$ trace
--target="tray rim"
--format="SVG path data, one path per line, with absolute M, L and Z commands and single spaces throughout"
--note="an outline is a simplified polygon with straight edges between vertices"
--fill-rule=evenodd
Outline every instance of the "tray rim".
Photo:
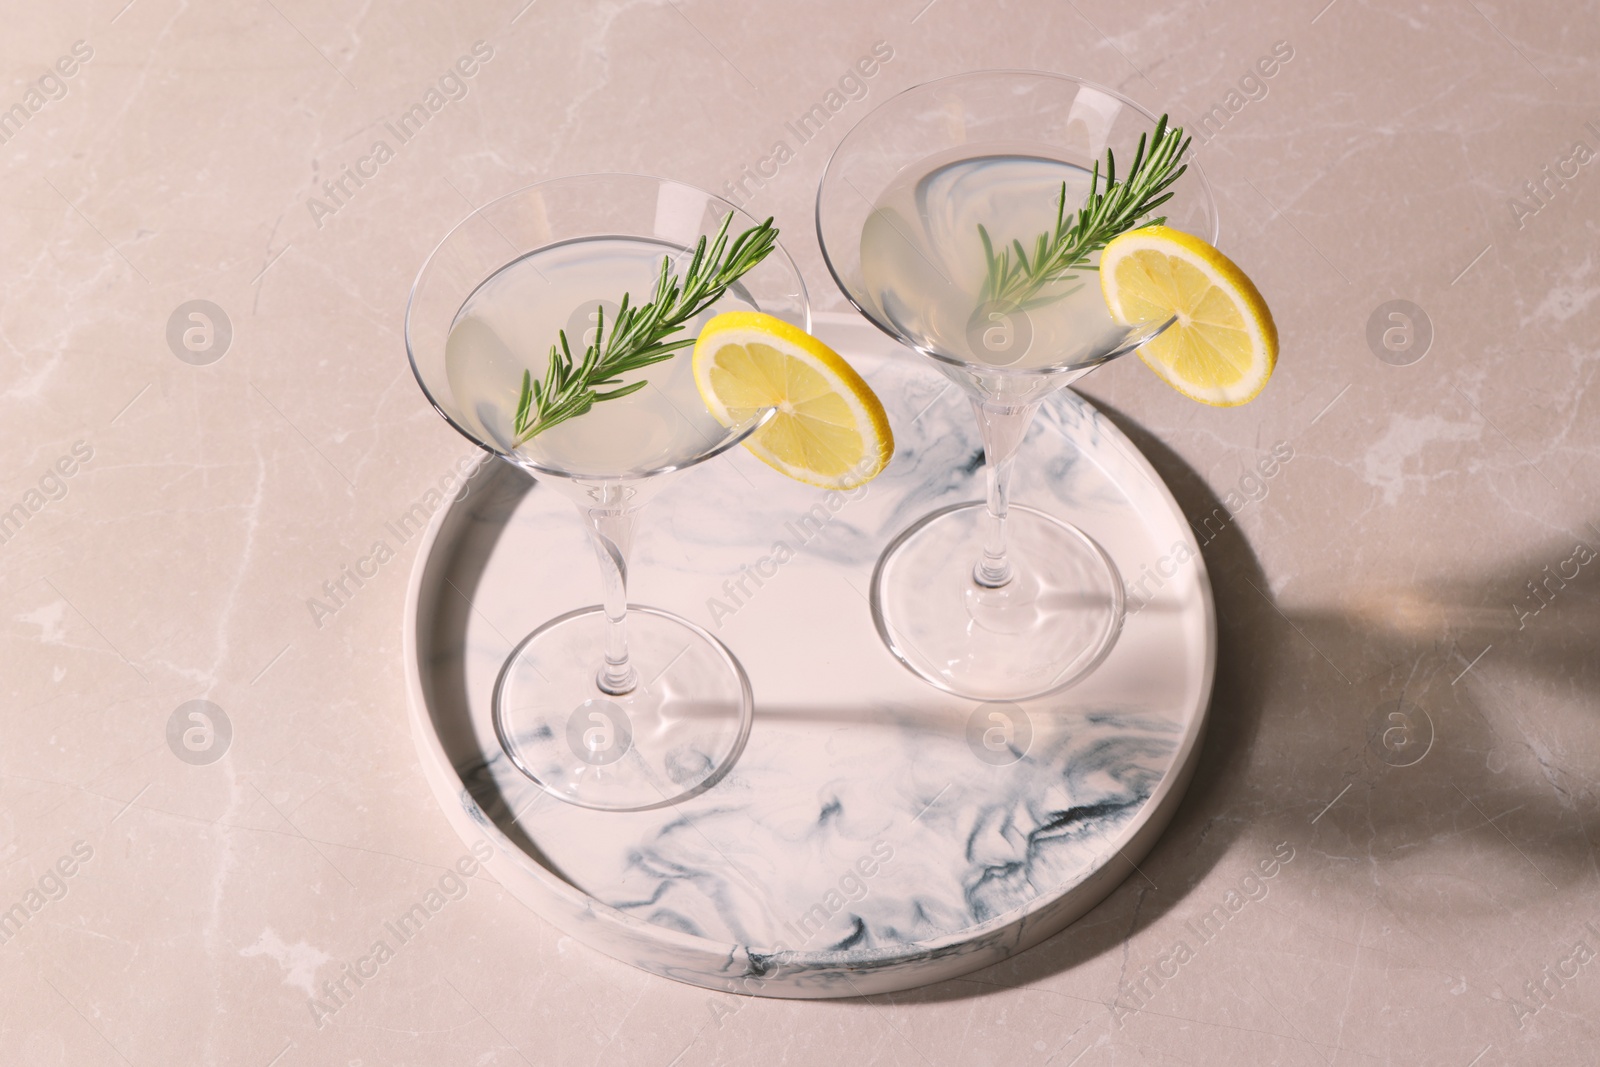
M 727 972 L 729 964 L 743 957 L 747 964 L 744 974 L 730 974 L 725 985 L 732 991 L 737 978 L 760 980 L 769 970 L 756 961 L 771 961 L 779 971 L 794 968 L 800 975 L 835 967 L 862 973 L 946 955 L 952 948 L 977 943 L 1013 927 L 1024 935 L 1003 955 L 1018 953 L 1060 932 L 1105 899 L 1127 877 L 1162 836 L 1192 778 L 1210 716 L 1218 656 L 1214 593 L 1199 543 L 1171 491 L 1144 453 L 1088 399 L 1074 392 L 1074 396 L 1101 420 L 1130 462 L 1152 482 L 1163 505 L 1180 526 L 1192 554 L 1204 618 L 1204 659 L 1192 726 L 1186 729 L 1168 770 L 1133 818 L 1110 840 L 1106 858 L 1077 880 L 980 923 L 939 937 L 866 951 L 817 949 L 762 952 L 755 946 L 710 938 L 652 924 L 594 898 L 541 865 L 516 846 L 479 807 L 437 738 L 418 653 L 424 585 L 441 531 L 459 503 L 499 457 L 484 450 L 456 492 L 435 511 L 420 543 L 409 575 L 402 622 L 408 717 L 423 770 L 448 821 L 466 844 L 476 836 L 489 838 L 497 857 L 528 876 L 569 909 L 567 916 L 555 916 L 522 900 L 536 914 L 592 948 L 618 960 L 616 954 L 590 942 L 581 923 L 570 927 L 564 919 L 583 916 L 617 928 L 628 940 L 692 952 L 709 967 Z M 1103 877 L 1114 854 L 1128 860 L 1131 868 L 1078 908 L 1066 908 L 1063 920 L 1030 932 L 1039 914 L 1059 905 L 1075 889 Z M 853 314 L 823 312 L 813 316 L 817 333 L 859 329 L 883 345 L 884 337 Z M 759 995 L 786 997 L 866 995 L 880 990 L 833 993 L 763 988 Z M 950 976 L 942 974 L 894 988 L 910 988 Z M 998 961 L 985 958 L 974 961 L 969 971 Z M 511 896 L 522 899 L 517 890 L 502 882 Z M 688 981 L 698 976 L 662 975 Z M 650 973 L 663 973 L 632 962 Z M 459 803 L 446 803 L 446 793 Z

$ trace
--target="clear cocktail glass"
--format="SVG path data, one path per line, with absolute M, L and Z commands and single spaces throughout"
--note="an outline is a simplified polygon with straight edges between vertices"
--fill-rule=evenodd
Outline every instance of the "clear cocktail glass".
M 981 71 L 937 80 L 905 91 L 876 108 L 844 137 L 826 167 L 817 196 L 817 228 L 826 264 L 842 291 L 870 321 L 929 361 L 966 394 L 980 425 L 987 468 L 987 499 L 940 508 L 896 536 L 878 561 L 870 592 L 874 622 L 889 650 L 914 672 L 941 689 L 979 700 L 1020 700 L 1058 691 L 1086 677 L 1112 649 L 1124 619 L 1124 584 L 1107 552 L 1086 533 L 1060 517 L 1010 501 L 1011 471 L 1039 406 L 1050 394 L 1162 332 L 1175 318 L 1129 326 L 1114 322 L 1100 293 L 1097 252 L 1081 271 L 1018 298 L 999 299 L 992 262 L 1002 250 L 1015 262 L 1034 254 L 1038 236 L 1052 231 L 1060 204 L 1068 219 L 1084 203 L 1109 147 L 1122 171 L 1134 160 L 1141 134 L 1151 134 L 1157 117 L 1113 90 L 1071 77 L 1029 71 Z M 1159 211 L 1171 226 L 1216 242 L 1216 206 L 1204 176 L 1191 164 Z
M 575 501 L 599 557 L 604 602 L 552 618 L 523 638 L 504 663 L 494 693 L 493 719 L 502 746 L 514 765 L 549 793 L 580 806 L 621 812 L 659 807 L 702 792 L 728 772 L 748 739 L 753 707 L 750 681 L 732 653 L 707 631 L 672 612 L 627 601 L 629 551 L 640 509 L 675 474 L 712 459 L 740 443 L 772 414 L 770 409 L 733 428 L 716 421 L 694 387 L 688 352 L 625 375 L 613 389 L 644 379 L 646 386 L 522 440 L 514 429 L 524 371 L 541 380 L 560 329 L 578 354 L 615 313 L 624 292 L 635 307 L 650 300 L 664 256 L 681 276 L 701 235 L 714 235 L 730 215 L 729 240 L 758 222 L 713 194 L 673 181 L 637 175 L 596 174 L 550 179 L 497 199 L 460 222 L 430 255 L 413 286 L 406 315 L 406 342 L 412 368 L 430 403 L 462 435 Z M 710 316 L 724 310 L 759 309 L 809 330 L 809 309 L 802 277 L 779 246 L 675 336 L 692 338 Z

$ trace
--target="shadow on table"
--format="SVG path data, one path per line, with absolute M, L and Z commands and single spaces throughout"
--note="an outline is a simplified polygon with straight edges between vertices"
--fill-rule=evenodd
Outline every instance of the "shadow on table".
M 1592 718 L 1600 707 L 1600 598 L 1593 594 L 1600 561 L 1564 539 L 1495 568 L 1497 573 L 1438 587 L 1370 589 L 1359 574 L 1350 575 L 1351 594 L 1338 610 L 1279 609 L 1250 543 L 1232 522 L 1218 535 L 1198 534 L 1215 595 L 1219 633 L 1218 666 L 1208 725 L 1192 784 L 1172 821 L 1148 856 L 1108 898 L 1071 926 L 1033 949 L 968 976 L 896 995 L 897 1001 L 937 1001 L 983 995 L 1047 978 L 1123 946 L 1172 910 L 1191 920 L 1207 913 L 1281 841 L 1303 856 L 1310 850 L 1364 859 L 1395 857 L 1395 872 L 1371 890 L 1404 928 L 1411 913 L 1440 910 L 1422 898 L 1471 879 L 1487 861 L 1521 883 L 1506 892 L 1567 892 L 1594 873 L 1595 846 L 1584 829 L 1597 813 L 1593 789 L 1556 769 L 1528 709 L 1528 689 L 1538 687 L 1540 708 L 1580 707 Z M 1187 517 L 1211 515 L 1224 505 L 1182 458 L 1124 414 L 1096 403 L 1153 463 Z M 1453 902 L 1455 922 L 1504 911 L 1498 899 Z M 1190 892 L 1227 857 L 1228 874 L 1203 896 Z M 1513 674 L 1517 693 L 1480 670 L 1490 656 L 1498 678 Z M 1143 946 L 1139 966 L 1172 946 Z M 1331 513 L 1326 537 L 1346 536 Z M 1600 550 L 1599 536 L 1584 547 Z
M 1500 899 L 1452 900 L 1447 912 L 1433 898 L 1474 879 L 1488 861 L 1503 878 L 1524 878 L 1501 893 L 1561 892 L 1592 876 L 1595 860 L 1582 815 L 1595 822 L 1594 790 L 1557 769 L 1540 731 L 1551 721 L 1534 717 L 1526 694 L 1538 687 L 1538 708 L 1600 710 L 1600 601 L 1593 589 L 1600 562 L 1558 538 L 1481 576 L 1444 585 L 1379 588 L 1355 573 L 1339 609 L 1279 609 L 1249 541 L 1232 521 L 1214 536 L 1200 535 L 1218 613 L 1218 668 L 1207 729 L 1192 784 L 1164 834 L 1120 887 L 1071 927 L 1024 953 L 964 977 L 894 995 L 897 1001 L 932 1002 L 986 995 L 1060 974 L 1122 947 L 1170 912 L 1190 921 L 1209 912 L 1282 841 L 1298 852 L 1389 863 L 1382 882 L 1357 888 L 1377 896 L 1399 928 L 1421 925 L 1420 912 L 1457 924 L 1505 913 Z M 1154 465 L 1186 516 L 1211 516 L 1224 505 L 1185 461 L 1128 417 L 1098 405 Z M 532 483 L 497 468 L 479 486 L 469 539 L 492 539 Z M 435 629 L 462 632 L 482 571 L 466 565 L 449 575 L 453 591 L 436 605 Z M 506 830 L 510 804 L 485 766 L 464 783 L 477 804 Z M 433 662 L 433 676 L 447 703 L 465 705 L 465 677 L 458 653 Z M 457 762 L 479 745 L 464 719 L 434 723 L 447 753 Z M 1202 894 L 1193 890 L 1220 865 L 1227 874 Z M 1139 965 L 1170 947 L 1139 944 Z M 538 847 L 513 827 L 519 846 L 537 857 Z M 1327 538 L 1347 536 L 1330 514 Z M 1097 987 L 1090 996 L 1109 999 L 1113 991 Z

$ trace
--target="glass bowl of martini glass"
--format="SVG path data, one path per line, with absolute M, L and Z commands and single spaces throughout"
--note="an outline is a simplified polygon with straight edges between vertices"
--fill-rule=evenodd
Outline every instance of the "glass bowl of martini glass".
M 1181 133 L 1114 90 L 1067 76 L 1027 71 L 980 71 L 937 80 L 905 91 L 869 113 L 844 137 L 825 168 L 817 200 L 817 230 L 827 266 L 846 297 L 874 324 L 928 360 L 967 396 L 978 421 L 985 453 L 988 498 L 937 509 L 894 537 L 876 565 L 869 601 L 880 637 L 901 663 L 940 689 L 978 700 L 1021 700 L 1061 690 L 1085 677 L 1107 656 L 1122 628 L 1125 594 L 1122 580 L 1106 550 L 1065 518 L 1010 501 L 1011 471 L 1040 403 L 1096 367 L 1133 350 L 1178 320 L 1173 315 L 1131 326 L 1114 321 L 1098 284 L 1098 247 L 1083 237 L 1158 219 L 1214 244 L 1218 219 L 1208 183 L 1192 163 L 1183 175 Z M 1112 181 L 1126 187 L 1113 198 Z
M 731 427 L 712 417 L 695 386 L 686 348 L 709 318 L 722 311 L 757 309 L 810 329 L 804 281 L 770 229 L 716 196 L 677 182 L 638 175 L 594 174 L 547 180 L 499 198 L 461 221 L 430 255 L 412 286 L 404 328 L 411 367 L 429 401 L 456 431 L 574 501 L 598 556 L 602 603 L 554 617 L 522 638 L 504 663 L 493 696 L 493 722 L 502 747 L 515 767 L 551 794 L 582 807 L 625 812 L 660 807 L 703 792 L 730 770 L 748 738 L 753 707 L 749 678 L 731 652 L 706 630 L 667 610 L 627 603 L 628 556 L 639 511 L 675 474 L 715 458 L 744 440 L 773 413 L 768 408 Z

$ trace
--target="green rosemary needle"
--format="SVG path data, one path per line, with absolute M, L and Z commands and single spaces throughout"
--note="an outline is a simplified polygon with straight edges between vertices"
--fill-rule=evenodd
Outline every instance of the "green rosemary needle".
M 588 412 L 595 403 L 620 398 L 646 387 L 646 380 L 618 385 L 623 374 L 669 359 L 696 339 L 671 337 L 698 314 L 717 301 L 732 284 L 762 261 L 773 250 L 778 232 L 771 217 L 728 242 L 729 213 L 711 242 L 702 234 L 682 279 L 671 271 L 671 256 L 664 256 L 651 301 L 634 307 L 625 293 L 608 335 L 603 308 L 598 306 L 594 341 L 575 359 L 564 330 L 558 333 L 559 342 L 551 347 L 544 378 L 537 380 L 525 370 L 513 424 L 515 448 L 555 425 Z
M 1078 271 L 1115 236 L 1139 226 L 1165 223 L 1165 218 L 1146 218 L 1171 197 L 1170 186 L 1188 169 L 1181 161 L 1190 143 L 1181 127 L 1169 127 L 1167 114 L 1160 116 L 1152 135 L 1141 134 L 1131 167 L 1122 181 L 1117 180 L 1114 153 L 1108 148 L 1105 155 L 1103 189 L 1101 165 L 1097 162 L 1092 172 L 1090 192 L 1083 206 L 1070 216 L 1066 211 L 1066 182 L 1062 186 L 1053 232 L 1038 235 L 1031 255 L 1018 240 L 996 252 L 986 228 L 978 225 L 987 261 L 987 273 L 980 306 L 1001 311 L 1028 310 L 1056 297 L 1039 298 L 1040 291 Z

